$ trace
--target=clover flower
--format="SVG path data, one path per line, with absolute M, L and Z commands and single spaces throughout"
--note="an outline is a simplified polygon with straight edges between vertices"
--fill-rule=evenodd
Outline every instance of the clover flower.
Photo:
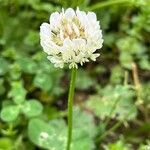
M 69 64 L 69 68 L 78 68 L 78 64 L 84 65 L 82 64 L 91 60 L 95 61 L 98 56 L 100 55 L 99 53 L 95 53 L 98 48 L 99 50 L 102 46 L 103 41 L 102 36 L 102 30 L 100 29 L 100 25 L 95 13 L 93 12 L 89 12 L 87 13 L 83 11 L 80 11 L 78 7 L 75 12 L 72 8 L 65 9 L 67 10 L 62 9 L 62 12 L 55 12 L 51 14 L 50 19 L 50 24 L 48 23 L 43 23 L 40 28 L 40 37 L 41 45 L 46 53 L 48 54 L 48 59 L 53 63 L 55 67 L 58 67 L 63 68 L 65 64 Z

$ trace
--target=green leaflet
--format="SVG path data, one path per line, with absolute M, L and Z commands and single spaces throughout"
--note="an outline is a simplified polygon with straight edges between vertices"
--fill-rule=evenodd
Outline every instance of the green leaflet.
M 3 108 L 0 115 L 2 120 L 6 122 L 10 122 L 16 120 L 19 114 L 20 110 L 21 109 L 17 106 L 15 106 L 11 105 L 13 106 L 8 106 Z
M 37 119 L 33 119 L 29 122 L 28 131 L 28 135 L 30 139 L 32 142 L 40 147 L 47 149 L 61 150 L 65 150 L 66 143 L 67 139 L 67 126 L 63 119 L 57 119 L 49 121 L 49 123 L 44 122 L 43 120 Z M 92 150 L 94 147 L 93 142 L 93 138 L 95 135 L 95 127 L 92 116 L 89 114 L 80 110 L 79 108 L 75 108 L 74 111 L 74 120 L 73 137 L 72 146 L 71 144 L 72 150 L 74 150 L 78 149 L 83 150 L 86 148 L 86 150 Z

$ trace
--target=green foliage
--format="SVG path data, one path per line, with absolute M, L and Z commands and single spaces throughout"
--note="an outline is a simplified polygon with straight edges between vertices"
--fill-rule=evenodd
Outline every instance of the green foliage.
M 45 91 L 49 91 L 52 87 L 52 82 L 53 84 L 52 77 L 51 79 L 50 75 L 46 74 L 44 74 L 41 72 L 39 73 L 38 73 L 34 79 L 33 83 L 35 87 L 38 87 Z
M 0 78 L 0 95 L 4 94 L 5 90 L 4 84 L 4 80 Z
M 148 108 L 150 105 L 150 96 L 149 92 L 150 90 L 150 82 L 149 82 L 143 86 L 142 91 L 142 98 L 144 102 L 147 106 Z
M 134 95 L 133 91 L 127 86 L 123 86 L 119 85 L 115 87 L 108 86 L 104 88 L 102 92 L 101 91 L 102 96 L 98 95 L 94 95 L 90 97 L 88 101 L 86 103 L 86 107 L 90 109 L 98 116 L 102 119 L 104 119 L 107 117 L 116 118 L 120 120 L 124 119 L 125 118 L 126 120 L 135 118 L 137 112 L 136 107 L 132 100 Z M 134 108 L 134 112 L 133 110 L 131 115 L 127 118 L 124 117 L 130 112 L 130 110 L 133 106 Z
M 74 111 L 73 122 L 73 126 L 74 124 L 73 129 L 74 127 L 73 131 L 73 135 L 72 150 L 81 149 L 81 150 L 83 149 L 92 150 L 94 147 L 93 139 L 96 134 L 96 129 L 92 115 L 86 112 L 82 111 L 78 108 L 75 107 Z
M 120 58 L 119 58 L 122 65 L 123 66 L 127 68 L 130 68 L 131 70 L 131 65 L 135 58 L 134 59 L 135 55 L 139 60 L 140 61 L 144 61 L 142 60 L 145 59 L 145 54 L 144 54 L 146 50 L 145 46 L 140 43 L 136 38 L 130 37 L 126 36 L 128 37 L 123 37 L 121 40 L 121 38 L 117 41 L 117 45 L 121 52 Z M 148 70 L 147 66 L 148 68 L 148 62 L 144 62 L 146 63 L 143 66 L 143 69 L 147 68 Z M 134 54 L 134 58 L 133 56 Z
M 4 107 L 1 112 L 1 118 L 3 121 L 10 122 L 16 120 L 17 116 L 18 118 L 19 112 L 20 110 L 18 106 L 6 106 L 8 107 Z
M 150 141 L 149 140 L 145 143 L 147 144 L 141 144 L 138 150 L 146 150 L 150 148 Z
M 28 100 L 25 99 L 26 93 L 26 91 L 23 86 L 22 82 L 19 82 L 16 81 L 12 82 L 12 88 L 9 94 L 9 97 L 13 99 L 14 104 L 10 103 L 10 101 L 7 105 L 3 105 L 3 107 L 1 111 L 1 119 L 6 122 L 11 122 L 17 119 L 18 118 L 19 114 L 23 113 L 27 118 L 35 117 L 41 115 L 42 111 L 43 111 L 43 107 L 41 103 L 36 100 L 32 99 Z
M 105 150 L 130 150 L 129 146 L 125 145 L 125 144 L 123 140 L 120 140 L 115 143 L 109 144 L 107 145 L 109 146 L 105 146 Z
M 0 66 L 0 75 L 3 75 L 7 73 L 9 68 L 8 67 L 9 65 L 7 61 L 5 61 L 7 60 L 1 57 L 0 58 L 0 63 L 1 61 Z
M 34 143 L 39 146 L 43 148 L 48 149 L 53 148 L 51 149 L 56 149 L 60 150 L 65 149 L 66 137 L 66 129 L 63 127 L 65 126 L 63 120 L 55 120 L 55 122 L 50 122 L 49 124 L 48 124 L 41 120 L 37 119 L 34 119 L 30 121 L 28 128 L 28 133 L 29 137 L 33 143 Z M 61 124 L 61 128 L 60 128 L 54 125 L 56 124 L 57 125 Z
M 41 104 L 41 103 L 36 100 L 29 100 L 27 101 L 23 104 L 22 109 L 23 112 L 26 117 L 34 117 L 40 115 L 42 112 L 43 108 Z
M 28 73 L 30 74 L 35 73 L 35 72 L 38 68 L 37 64 L 31 59 L 27 57 L 28 58 L 25 57 L 23 58 L 20 59 L 20 57 L 17 61 L 18 64 L 23 72 Z
M 23 113 L 27 118 L 35 117 L 41 115 L 43 108 L 43 107 L 40 102 L 39 102 L 36 100 L 29 100 L 24 102 L 23 101 L 20 105 L 20 103 L 15 105 L 4 106 L 2 110 L 1 111 L 1 119 L 6 122 L 10 122 L 15 120 L 17 119 L 19 114 Z
M 49 148 L 60 150 L 65 150 L 67 138 L 67 126 L 64 121 L 65 120 L 59 119 L 52 120 L 48 123 L 46 123 L 42 120 L 38 119 L 33 119 L 29 122 L 28 131 L 28 135 L 32 142 L 41 147 L 47 149 L 51 149 Z M 96 131 L 95 125 L 94 125 L 92 116 L 89 114 L 85 112 L 82 112 L 79 108 L 75 108 L 74 112 L 74 116 L 73 120 L 74 124 L 73 133 L 73 141 L 71 146 L 72 148 L 72 150 L 80 149 L 82 150 L 86 148 L 88 150 L 94 149 L 93 148 L 93 140 L 92 140 L 95 135 Z M 82 138 L 82 142 L 81 140 Z
M 116 84 L 120 84 L 122 81 L 123 75 L 124 77 L 123 73 L 123 69 L 119 66 L 114 66 L 116 67 L 112 68 L 111 73 L 110 82 Z
M 11 140 L 8 138 L 0 138 L 0 149 L 3 150 L 12 150 L 11 147 L 12 149 L 12 144 L 13 144 Z
M 82 70 L 81 69 L 78 73 L 78 77 L 80 78 L 77 78 L 76 85 L 77 88 L 83 90 L 85 90 L 93 86 L 95 83 L 94 78 L 92 81 L 92 77 L 91 79 L 88 74 Z
M 14 83 L 13 81 L 11 86 L 12 86 L 11 92 L 10 90 L 9 97 L 11 97 L 13 99 L 14 103 L 19 104 L 20 104 L 25 101 L 26 91 L 23 86 L 23 84 L 24 83 L 20 82 L 15 81 Z
M 104 45 L 100 51 L 101 55 L 95 63 L 88 63 L 80 69 L 78 71 L 76 86 L 76 92 L 74 104 L 86 110 L 83 111 L 76 107 L 74 117 L 74 124 L 72 150 L 97 150 L 101 149 L 112 150 L 128 150 L 132 149 L 145 150 L 149 147 L 149 140 L 147 143 L 149 127 L 141 128 L 149 122 L 150 102 L 150 85 L 149 81 L 150 61 L 149 47 L 150 43 L 149 35 L 150 31 L 150 0 L 79 0 L 8 0 L 0 0 L 0 103 L 1 111 L 0 116 L 2 120 L 0 124 L 1 129 L 0 150 L 34 150 L 38 147 L 49 149 L 53 147 L 57 149 L 63 150 L 66 144 L 67 125 L 66 124 L 66 104 L 68 89 L 69 71 L 55 68 L 53 66 L 46 57 L 40 46 L 39 28 L 42 22 L 48 22 L 49 15 L 55 11 L 61 10 L 62 7 L 66 8 L 71 7 L 75 8 L 79 6 L 81 10 L 86 10 L 95 11 L 103 31 Z M 124 121 L 121 125 L 121 130 L 115 130 L 113 134 L 109 134 L 99 143 L 96 142 L 95 137 L 100 137 L 109 130 L 109 127 L 113 127 L 121 121 Z M 133 61 L 137 66 L 138 71 L 136 74 L 139 79 L 140 90 L 133 75 L 134 71 L 132 67 Z M 43 132 L 48 133 L 48 138 L 55 137 L 49 140 L 45 140 L 39 135 Z M 119 135 L 123 135 L 124 139 L 117 140 Z M 136 105 L 139 98 L 142 103 Z M 104 124 L 107 119 L 109 120 L 108 124 Z M 27 125 L 28 131 L 29 139 L 27 136 Z

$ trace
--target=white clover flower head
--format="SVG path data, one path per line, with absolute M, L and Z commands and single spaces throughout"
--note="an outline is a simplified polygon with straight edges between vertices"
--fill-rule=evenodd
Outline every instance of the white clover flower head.
M 102 35 L 102 30 L 100 29 L 100 25 L 95 13 L 93 12 L 88 12 L 80 11 L 78 7 L 75 12 L 72 8 L 65 9 L 67 10 L 62 9 L 62 12 L 55 12 L 51 14 L 50 19 L 50 23 L 43 23 L 40 28 L 40 37 L 41 45 L 46 53 L 48 54 L 48 59 L 53 63 L 55 67 L 58 67 L 63 68 L 65 64 L 69 64 L 69 68 L 78 68 L 78 64 L 84 65 L 82 64 L 91 60 L 96 61 L 96 58 L 101 54 L 95 52 L 102 47 L 103 42 Z

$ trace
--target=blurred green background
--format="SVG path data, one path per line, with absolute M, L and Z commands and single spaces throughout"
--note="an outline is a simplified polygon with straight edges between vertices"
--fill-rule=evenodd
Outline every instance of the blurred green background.
M 150 150 L 150 52 L 150 0 L 52 0 L 0 0 L 0 104 L 1 110 L 0 133 L 0 150 L 64 150 L 66 139 L 66 130 L 67 126 L 66 121 L 66 106 L 70 71 L 67 68 L 61 69 L 54 68 L 52 64 L 47 60 L 46 55 L 41 48 L 39 38 L 39 28 L 42 22 L 47 22 L 51 13 L 55 11 L 60 11 L 62 7 L 66 8 L 71 7 L 75 8 L 79 6 L 81 10 L 95 12 L 103 30 L 104 46 L 100 51 L 101 55 L 96 62 L 85 63 L 84 67 L 79 67 L 78 71 L 74 104 L 74 124 L 72 150 Z M 43 132 L 48 134 L 48 139 L 43 139 Z

